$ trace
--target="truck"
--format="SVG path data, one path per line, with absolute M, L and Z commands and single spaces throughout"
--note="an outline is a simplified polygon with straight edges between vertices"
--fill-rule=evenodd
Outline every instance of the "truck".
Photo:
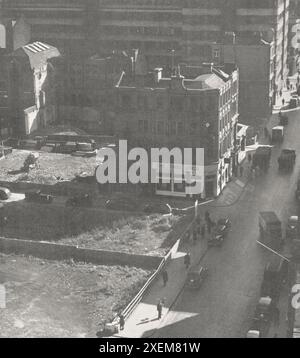
M 292 171 L 294 167 L 296 159 L 296 151 L 292 149 L 283 149 L 281 152 L 280 156 L 278 158 L 278 163 L 279 171 L 283 171 L 285 172 Z
M 258 168 L 264 171 L 267 171 L 270 165 L 271 154 L 272 152 L 272 147 L 270 146 L 259 146 L 253 155 L 252 168 L 260 167 Z
M 265 211 L 259 213 L 259 225 L 260 239 L 262 242 L 276 251 L 281 249 L 283 244 L 282 233 L 281 222 L 275 213 L 271 211 Z
M 266 265 L 264 270 L 263 279 L 261 286 L 261 290 L 260 291 L 261 297 L 266 297 L 268 296 L 275 300 L 279 297 L 280 290 L 283 280 L 287 278 L 288 272 L 288 262 L 282 258 L 278 256 L 273 256 L 271 260 Z

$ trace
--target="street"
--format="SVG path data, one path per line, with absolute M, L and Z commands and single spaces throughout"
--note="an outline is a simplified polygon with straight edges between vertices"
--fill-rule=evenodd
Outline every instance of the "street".
M 284 224 L 289 216 L 296 213 L 295 192 L 295 187 L 300 167 L 300 143 L 299 139 L 300 127 L 299 111 L 292 111 L 288 113 L 289 123 L 282 146 L 276 146 L 272 151 L 271 167 L 267 175 L 256 178 L 252 183 L 255 190 L 245 190 L 239 201 L 232 206 L 215 208 L 208 207 L 213 219 L 224 216 L 229 216 L 233 226 L 221 248 L 211 248 L 201 262 L 201 266 L 207 267 L 209 271 L 208 277 L 199 291 L 190 291 L 184 290 L 173 307 L 165 318 L 161 327 L 156 333 L 156 337 L 198 337 L 204 338 L 208 337 L 217 338 L 245 337 L 250 325 L 256 304 L 259 298 L 259 292 L 265 266 L 271 254 L 258 245 L 255 241 L 259 238 L 258 225 L 258 211 L 275 211 Z M 297 155 L 296 164 L 294 170 L 291 174 L 278 174 L 277 159 L 282 148 L 289 148 L 296 149 Z

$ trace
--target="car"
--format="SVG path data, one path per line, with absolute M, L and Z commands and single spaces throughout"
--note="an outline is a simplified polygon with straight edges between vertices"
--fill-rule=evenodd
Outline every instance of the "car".
M 112 210 L 118 210 L 123 211 L 121 210 L 130 211 L 135 211 L 136 209 L 136 204 L 133 203 L 129 200 L 119 198 L 113 198 L 115 199 L 110 199 L 106 201 L 105 206 L 107 209 Z
M 287 225 L 286 232 L 287 238 L 291 239 L 295 239 L 297 238 L 298 220 L 298 216 L 290 216 L 288 220 Z
M 263 323 L 267 323 L 271 321 L 274 305 L 274 303 L 271 297 L 267 296 L 265 297 L 261 297 L 256 307 L 255 314 L 255 318 L 258 322 Z
M 75 195 L 66 200 L 66 206 L 78 207 L 83 206 L 88 207 L 92 206 L 93 202 L 92 196 L 90 194 L 84 193 L 86 194 L 81 194 Z
M 25 200 L 33 202 L 46 203 L 50 204 L 51 203 L 52 203 L 54 198 L 52 195 L 44 194 L 40 191 L 42 190 L 33 190 L 31 191 L 25 192 Z
M 221 246 L 224 240 L 224 237 L 221 235 L 215 235 L 217 236 L 213 236 L 208 239 L 208 246 Z
M 144 207 L 143 211 L 148 214 L 158 213 L 161 214 L 170 214 L 171 212 L 171 208 L 168 204 L 160 203 L 146 203 Z
M 9 189 L 5 187 L 0 187 L 0 200 L 5 200 L 9 199 L 9 198 L 11 195 L 11 193 Z
M 191 289 L 199 289 L 202 285 L 205 279 L 207 278 L 208 274 L 208 269 L 202 266 L 198 268 L 191 268 L 188 273 L 186 282 L 186 286 Z

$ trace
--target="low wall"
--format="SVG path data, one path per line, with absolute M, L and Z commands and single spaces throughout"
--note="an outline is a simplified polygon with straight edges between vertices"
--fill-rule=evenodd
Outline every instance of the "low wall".
M 66 182 L 62 182 L 52 185 L 32 183 L 30 182 L 16 182 L 0 181 L 0 185 L 8 188 L 14 192 L 20 192 L 22 193 L 26 191 L 33 190 L 40 190 L 44 193 L 59 196 L 70 196 L 82 193 L 95 193 L 98 189 L 96 184 L 88 184 L 84 183 L 82 184 L 78 183 Z
M 56 260 L 66 260 L 73 259 L 73 261 L 90 263 L 100 265 L 109 265 L 132 266 L 148 270 L 152 270 L 157 268 L 163 258 L 158 256 L 137 255 L 104 250 L 97 250 L 81 248 L 77 248 L 76 246 L 66 245 L 44 242 L 39 242 L 27 240 L 0 238 L 0 252 L 7 254 L 14 254 L 29 255 L 43 259 Z

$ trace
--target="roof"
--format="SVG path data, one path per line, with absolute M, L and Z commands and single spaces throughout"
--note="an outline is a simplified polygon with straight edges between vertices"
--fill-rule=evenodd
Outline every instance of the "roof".
M 184 80 L 184 86 L 189 89 L 214 89 L 224 87 L 225 83 L 222 78 L 213 73 L 207 73 L 209 74 L 204 74 L 199 76 L 193 80 Z
M 28 57 L 30 64 L 32 69 L 38 67 L 42 64 L 46 64 L 48 59 L 61 56 L 60 55 L 60 53 L 57 48 L 47 44 L 37 41 L 32 43 L 31 43 L 21 47 L 14 51 L 12 55 L 15 57 Z

